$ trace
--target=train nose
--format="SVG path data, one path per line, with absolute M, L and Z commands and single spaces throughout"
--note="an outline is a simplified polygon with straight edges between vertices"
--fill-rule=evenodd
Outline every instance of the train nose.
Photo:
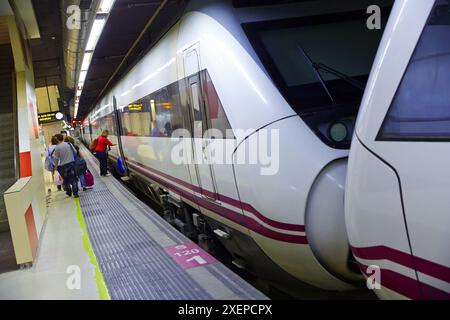
M 365 280 L 355 265 L 354 259 L 350 249 L 345 223 L 344 196 L 347 167 L 347 159 L 341 159 L 333 162 L 324 168 L 314 183 L 311 189 L 308 200 L 305 220 L 306 232 L 310 246 L 316 258 L 327 271 L 344 281 L 351 283 L 358 283 Z

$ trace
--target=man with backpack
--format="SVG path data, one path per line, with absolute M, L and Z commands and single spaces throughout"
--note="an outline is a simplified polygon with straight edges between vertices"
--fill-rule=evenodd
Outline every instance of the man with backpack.
M 71 137 L 70 136 L 66 136 L 64 140 L 64 142 L 68 143 L 72 146 L 75 151 L 74 155 L 75 159 L 75 172 L 78 179 L 84 192 L 85 190 L 86 192 L 86 187 L 85 174 L 88 170 L 86 161 L 83 158 L 80 152 L 80 151 L 79 147 L 75 144 L 75 140 Z
M 63 179 L 64 188 L 68 196 L 74 196 L 74 198 L 78 198 L 78 179 L 76 173 L 75 163 L 76 151 L 70 143 L 64 142 L 64 136 L 58 133 L 56 136 L 58 142 L 53 153 L 55 160 L 55 169 L 59 172 Z

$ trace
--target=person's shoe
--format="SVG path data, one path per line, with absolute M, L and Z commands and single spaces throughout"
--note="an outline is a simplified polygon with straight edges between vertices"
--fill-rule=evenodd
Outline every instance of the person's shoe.
M 68 197 L 72 197 L 72 194 L 70 193 L 66 193 L 66 194 Z
M 86 191 L 88 189 L 85 187 L 83 187 L 83 191 Z
M 61 186 L 57 186 L 58 191 L 62 191 L 62 187 Z
M 77 199 L 78 197 L 79 199 L 79 195 L 74 195 L 73 198 Z

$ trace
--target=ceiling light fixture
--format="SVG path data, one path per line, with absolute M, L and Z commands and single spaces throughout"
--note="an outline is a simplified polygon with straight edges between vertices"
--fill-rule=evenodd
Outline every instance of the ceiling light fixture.
M 85 50 L 78 80 L 78 86 L 75 97 L 74 112 L 74 118 L 76 118 L 78 114 L 79 101 L 82 93 L 83 88 L 86 78 L 93 56 L 94 51 L 102 33 L 108 17 L 115 2 L 115 0 L 102 0 L 98 8 L 95 20 L 92 26 L 86 46 Z

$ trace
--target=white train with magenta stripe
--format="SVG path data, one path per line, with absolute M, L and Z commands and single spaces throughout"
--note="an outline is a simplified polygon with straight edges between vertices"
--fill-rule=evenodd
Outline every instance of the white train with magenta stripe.
M 111 166 L 120 174 L 129 177 L 161 206 L 165 218 L 184 233 L 210 250 L 226 249 L 237 266 L 248 269 L 273 285 L 294 294 L 305 289 L 316 288 L 333 291 L 349 291 L 365 287 L 369 264 L 378 265 L 381 271 L 381 288 L 374 291 L 382 298 L 449 298 L 450 253 L 443 244 L 449 241 L 450 211 L 444 193 L 448 190 L 446 137 L 444 101 L 437 94 L 448 95 L 439 82 L 449 67 L 449 48 L 439 37 L 449 34 L 449 22 L 443 13 L 449 1 L 379 1 L 383 30 L 367 28 L 369 1 L 352 1 L 310 1 L 260 6 L 239 1 L 192 1 L 185 14 L 135 66 L 103 96 L 84 122 L 81 135 L 87 144 L 104 129 L 111 131 L 110 139 L 118 145 L 110 151 Z M 437 110 L 419 110 L 426 103 Z M 408 26 L 408 20 L 418 16 L 419 20 Z M 413 124 L 418 124 L 419 132 L 413 130 Z M 433 85 L 426 79 L 433 76 Z M 412 101 L 418 103 L 409 110 Z

